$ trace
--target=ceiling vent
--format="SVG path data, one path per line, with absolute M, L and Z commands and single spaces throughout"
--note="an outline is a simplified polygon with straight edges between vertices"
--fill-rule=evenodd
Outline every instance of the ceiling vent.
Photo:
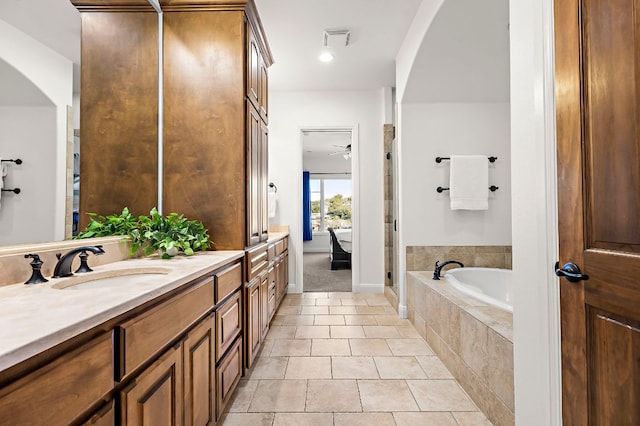
M 339 30 L 324 30 L 324 46 L 328 48 L 332 48 L 345 47 L 349 45 L 350 35 L 350 31 L 345 29 Z

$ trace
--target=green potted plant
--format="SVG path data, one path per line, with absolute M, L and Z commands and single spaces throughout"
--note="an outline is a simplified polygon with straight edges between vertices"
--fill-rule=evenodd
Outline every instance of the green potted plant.
M 130 214 L 129 210 L 125 207 L 120 215 L 101 216 L 94 213 L 89 214 L 91 219 L 85 231 L 78 234 L 77 238 L 88 238 L 115 235 L 125 235 L 129 237 L 131 242 L 131 247 L 130 251 L 132 255 L 142 249 L 145 257 L 157 252 L 165 259 L 170 258 L 180 253 L 188 256 L 192 255 L 197 251 L 205 250 L 210 247 L 209 235 L 203 224 L 199 221 L 186 219 L 182 214 L 172 213 L 165 217 L 160 214 L 155 207 L 150 212 L 149 216 L 140 216 L 136 217 Z

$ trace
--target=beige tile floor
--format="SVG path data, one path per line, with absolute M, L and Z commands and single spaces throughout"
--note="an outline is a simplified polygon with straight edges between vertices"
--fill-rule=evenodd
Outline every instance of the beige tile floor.
M 270 330 L 252 368 L 241 381 L 220 425 L 326 426 L 392 425 L 401 426 L 427 425 L 438 426 L 486 426 L 491 424 L 464 391 L 414 328 L 408 320 L 400 319 L 383 295 L 343 293 L 306 293 L 299 295 L 287 295 L 272 322 Z

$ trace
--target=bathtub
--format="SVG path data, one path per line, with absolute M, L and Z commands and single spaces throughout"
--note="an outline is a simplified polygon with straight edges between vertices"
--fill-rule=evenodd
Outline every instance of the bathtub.
M 483 302 L 509 312 L 513 312 L 512 299 L 512 271 L 505 269 L 489 268 L 469 267 L 452 269 L 446 272 L 444 276 L 449 283 L 456 289 L 477 299 Z

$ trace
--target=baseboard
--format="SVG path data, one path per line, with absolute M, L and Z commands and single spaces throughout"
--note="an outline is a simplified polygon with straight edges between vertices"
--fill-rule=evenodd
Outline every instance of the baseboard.
M 361 293 L 384 293 L 384 285 L 383 283 L 380 283 L 376 284 L 361 284 L 356 288 L 356 292 Z
M 298 291 L 297 287 L 295 283 L 289 283 L 288 287 L 287 288 L 287 292 L 288 294 L 292 294 L 301 293 L 301 291 Z
M 305 248 L 303 254 L 306 253 L 325 253 L 328 255 L 331 253 L 325 248 Z
M 407 319 L 408 317 L 408 310 L 406 305 L 399 305 L 398 314 L 401 317 L 399 318 Z

